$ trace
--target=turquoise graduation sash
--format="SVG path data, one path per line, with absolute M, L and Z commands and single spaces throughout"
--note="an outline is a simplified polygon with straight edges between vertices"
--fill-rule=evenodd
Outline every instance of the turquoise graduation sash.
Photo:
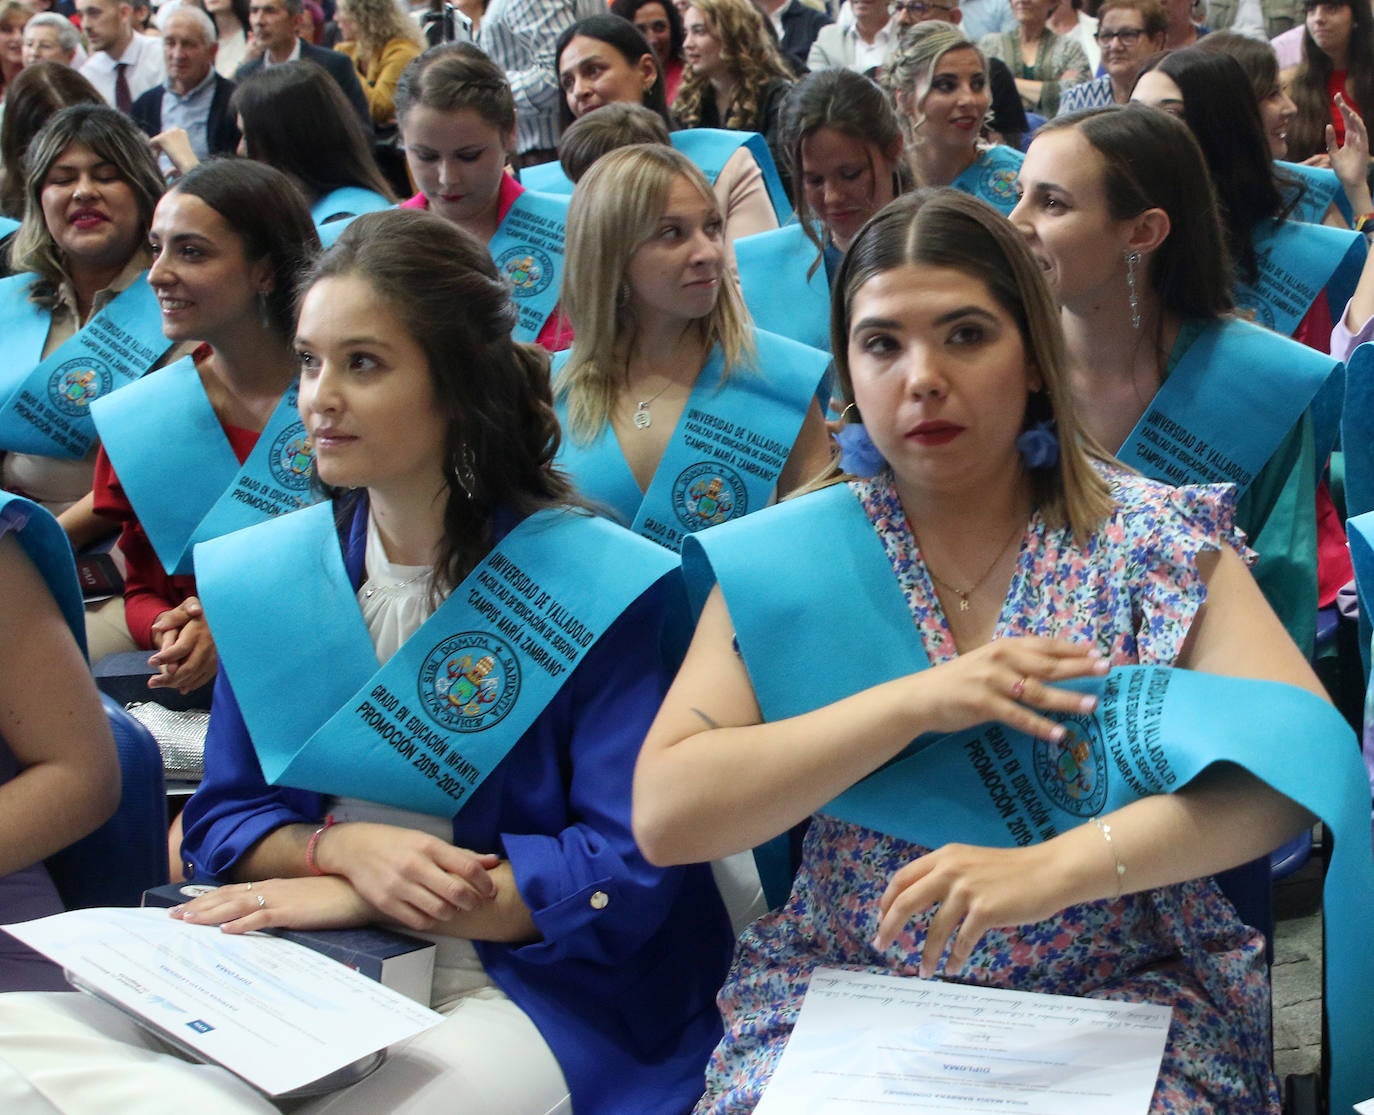
M 393 203 L 374 191 L 360 187 L 350 186 L 332 191 L 320 198 L 311 208 L 311 216 L 324 249 L 331 247 L 356 216 L 393 207 Z
M 90 411 L 91 402 L 137 380 L 170 345 L 162 332 L 157 296 L 142 275 L 114 298 L 81 329 L 38 365 L 20 355 L 31 351 L 35 337 L 41 352 L 51 315 L 30 305 L 14 305 L 15 298 L 26 299 L 33 275 L 13 276 L 0 291 L 0 299 L 7 303 L 0 317 L 6 351 L 16 351 L 16 358 L 0 371 L 0 396 L 6 400 L 0 408 L 0 449 L 64 458 L 83 458 L 96 438 Z M 17 325 L 17 334 L 11 335 L 6 326 Z
M 1280 222 L 1263 222 L 1252 238 L 1258 255 L 1259 277 L 1255 284 L 1237 283 L 1234 294 L 1238 307 L 1253 311 L 1257 322 L 1285 336 L 1291 335 L 1325 287 L 1333 315 L 1339 315 L 1353 294 L 1367 255 L 1367 245 L 1361 233 L 1291 220 Z
M 87 650 L 84 606 L 71 546 L 66 534 L 47 510 L 29 500 L 0 489 L 0 518 L 15 522 L 14 535 L 46 583 L 83 655 Z
M 4 217 L 0 217 L 0 237 L 8 236 L 17 231 L 21 224 L 21 221 L 12 218 Z
M 1359 603 L 1359 642 L 1366 687 L 1364 722 L 1367 733 L 1374 725 L 1374 694 L 1369 687 L 1371 671 L 1371 614 L 1370 608 L 1374 608 L 1374 510 L 1347 519 L 1346 527 Z
M 1315 224 L 1321 224 L 1331 204 L 1335 203 L 1348 224 L 1353 223 L 1354 215 L 1347 197 L 1337 175 L 1329 168 L 1311 167 L 1276 159 L 1275 164 L 1279 171 L 1302 186 L 1301 194 L 1295 198 L 1289 197 L 1284 199 L 1295 203 L 1289 219 Z
M 952 188 L 977 197 L 1008 216 L 1020 199 L 1015 184 L 1024 156 L 1016 149 L 1003 145 L 995 145 L 982 151 L 975 162 L 953 181 Z
M 1297 342 L 1239 319 L 1229 318 L 1207 326 L 1179 361 L 1117 453 L 1118 459 L 1152 478 L 1174 485 L 1231 482 L 1243 495 L 1282 440 L 1333 376 L 1343 375 L 1342 364 Z M 1329 445 L 1335 427 L 1316 432 Z
M 570 473 L 582 494 L 613 507 L 635 532 L 676 553 L 687 535 L 744 515 L 767 505 L 830 360 L 827 354 L 756 329 L 757 362 L 754 370 L 740 369 L 722 388 L 723 354 L 716 347 L 698 377 L 648 489 L 642 498 L 609 423 L 597 441 L 582 446 L 565 437 L 559 450 L 559 463 Z M 559 404 L 560 419 L 566 423 L 566 404 Z M 567 361 L 555 360 L 555 373 Z
M 1345 464 L 1345 503 L 1349 516 L 1347 532 L 1360 600 L 1359 641 L 1366 682 L 1370 676 L 1371 626 L 1374 604 L 1374 547 L 1370 544 L 1374 533 L 1374 344 L 1366 343 L 1355 348 L 1348 360 L 1344 411 L 1341 418 L 1341 441 Z M 1366 722 L 1371 723 L 1367 709 Z
M 296 409 L 297 387 L 288 388 L 241 467 L 205 392 L 193 359 L 189 356 L 92 405 L 93 416 L 105 450 L 157 556 L 169 574 L 191 574 L 194 545 L 316 502 L 309 485 L 314 452 Z
M 825 266 L 820 252 L 798 222 L 740 239 L 734 242 L 734 253 L 744 300 L 758 327 L 825 352 L 830 352 L 830 289 Z
M 792 206 L 765 139 L 760 133 L 708 128 L 690 128 L 671 133 L 670 138 L 673 147 L 685 155 L 698 167 L 713 186 L 727 162 L 740 147 L 746 147 L 759 165 L 767 192 L 780 225 L 785 224 L 793 214 Z
M 270 783 L 357 798 L 452 818 L 560 691 L 590 648 L 633 601 L 677 566 L 674 558 L 608 522 L 579 512 L 554 510 L 532 514 L 505 537 L 380 670 L 339 546 L 332 504 L 325 503 L 204 543 L 195 549 L 198 586 L 222 662 L 233 685 L 265 777 Z M 317 666 L 303 686 L 297 648 L 304 646 Z
M 1071 729 L 1063 743 L 1034 740 L 995 723 L 946 736 L 923 735 L 903 754 L 818 811 L 928 847 L 957 842 L 1006 847 L 1036 843 L 1143 796 L 1175 791 L 1218 762 L 1238 765 L 1319 816 L 1336 836 L 1325 888 L 1328 1011 L 1331 1024 L 1331 1110 L 1342 1110 L 1374 1092 L 1374 1030 L 1366 1025 L 1366 995 L 1374 983 L 1374 954 L 1364 946 L 1365 929 L 1374 922 L 1374 862 L 1370 844 L 1369 787 L 1344 720 L 1326 701 L 1293 686 L 1158 667 L 1126 667 L 1066 686 L 1100 696 L 1094 715 L 1054 716 Z M 713 575 L 719 579 L 761 709 L 768 720 L 804 713 L 927 664 L 912 617 L 866 514 L 848 487 L 838 485 L 688 540 L 683 565 L 695 599 L 703 599 Z M 813 585 L 834 582 L 833 569 L 846 568 L 845 598 L 818 609 Z M 847 545 L 831 538 L 839 533 L 860 535 Z M 1296 758 L 1292 741 L 1300 731 L 1304 752 Z M 832 563 L 857 557 L 855 567 Z
M 574 184 L 565 173 L 560 162 L 555 161 L 523 168 L 519 172 L 519 183 L 528 190 L 550 195 L 569 196 L 574 192 Z
M 498 270 L 511 285 L 511 292 L 520 318 L 512 336 L 517 340 L 533 343 L 556 307 L 563 265 L 565 232 L 568 198 L 537 193 L 527 189 L 516 198 L 489 243 L 489 250 Z

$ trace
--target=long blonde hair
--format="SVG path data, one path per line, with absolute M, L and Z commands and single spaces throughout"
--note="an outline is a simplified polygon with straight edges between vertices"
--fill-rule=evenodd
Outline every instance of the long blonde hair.
M 674 183 L 684 177 L 713 209 L 718 209 L 714 193 L 698 167 L 672 147 L 654 144 L 636 144 L 608 153 L 594 163 L 576 187 L 568 213 L 565 263 L 559 304 L 574 328 L 574 342 L 566 365 L 555 387 L 555 396 L 568 402 L 570 436 L 583 444 L 600 436 L 609 421 L 625 382 L 625 352 L 636 328 L 627 282 L 628 267 L 635 252 L 656 233 Z M 697 323 L 706 346 L 721 346 L 726 377 L 750 362 L 753 352 L 751 321 L 735 283 L 727 278 L 722 280 L 714 309 Z
M 766 87 L 777 78 L 794 81 L 794 76 L 779 52 L 763 21 L 763 17 L 749 0 L 692 0 L 691 6 L 701 13 L 721 45 L 721 58 L 737 83 L 731 103 L 717 106 L 722 128 L 755 130 Z M 703 112 L 703 100 L 712 88 L 709 80 L 696 73 L 689 64 L 671 109 L 684 129 L 699 126 Z
M 916 24 L 901 35 L 898 45 L 883 72 L 883 83 L 897 115 L 907 146 L 908 162 L 921 185 L 914 157 L 921 140 L 919 123 L 913 116 L 923 113 L 922 106 L 941 60 L 955 50 L 972 50 L 979 58 L 986 79 L 988 72 L 988 62 L 982 51 L 957 26 L 934 20 Z M 913 112 L 910 116 L 902 110 L 899 94 Z

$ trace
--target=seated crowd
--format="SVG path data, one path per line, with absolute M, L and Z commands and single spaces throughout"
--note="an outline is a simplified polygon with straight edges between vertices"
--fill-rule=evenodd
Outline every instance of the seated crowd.
M 1324 822 L 1372 880 L 1370 833 L 1330 815 L 1307 770 L 1366 783 L 1356 743 L 1315 670 L 1319 620 L 1356 576 L 1346 532 L 1374 458 L 1356 437 L 1374 314 L 1369 141 L 1362 111 L 1374 106 L 1374 18 L 1367 0 L 1187 5 L 1167 0 L 623 0 L 499 0 L 411 10 L 396 0 L 5 1 L 0 18 L 0 926 L 63 909 L 45 860 L 102 825 L 119 806 L 119 763 L 90 666 L 135 654 L 145 701 L 209 710 L 202 780 L 169 826 L 169 878 L 211 885 L 169 916 L 227 932 L 392 926 L 435 943 L 434 1028 L 395 1046 L 372 1075 L 290 1111 L 752 1112 L 768 1087 L 818 967 L 1167 1006 L 1174 1010 L 1150 1112 L 1278 1112 L 1265 942 L 1216 879 Z M 137 1110 L 278 1111 L 246 1081 L 177 1056 L 113 1008 L 71 993 L 60 969 L 0 931 L 0 1090 L 7 1112 Z M 418 773 L 376 739 L 358 698 L 382 691 L 419 705 L 386 723 L 477 772 L 464 787 Z M 962 787 L 982 732 L 1005 743 L 996 768 L 1043 824 L 1020 835 L 999 800 Z M 1333 1013 L 1330 1084 L 1341 1102 L 1374 1095 L 1373 1060 Z M 123 590 L 84 600 L 73 561 L 107 553 Z M 1134 724 L 1140 678 L 1163 702 L 1164 733 Z

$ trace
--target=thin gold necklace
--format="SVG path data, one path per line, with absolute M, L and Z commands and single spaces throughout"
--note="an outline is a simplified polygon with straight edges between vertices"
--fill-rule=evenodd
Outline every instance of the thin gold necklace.
M 968 589 L 961 589 L 940 578 L 926 560 L 925 567 L 931 579 L 935 584 L 956 594 L 959 598 L 959 612 L 967 612 L 970 607 L 969 597 L 979 589 L 991 574 L 1011 546 L 1024 533 L 1024 526 L 1018 522 L 1011 535 L 985 570 Z

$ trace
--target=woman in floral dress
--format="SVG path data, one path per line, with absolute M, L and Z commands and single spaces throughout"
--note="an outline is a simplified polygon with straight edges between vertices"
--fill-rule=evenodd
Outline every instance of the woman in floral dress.
M 1047 742 L 1061 741 L 1064 730 L 1042 713 L 1085 714 L 1095 700 L 1051 683 L 1103 675 L 1110 666 L 1155 664 L 1290 683 L 1320 694 L 1317 681 L 1262 599 L 1238 552 L 1230 487 L 1169 488 L 1124 470 L 1081 432 L 1069 403 L 1062 335 L 1041 273 L 1012 228 L 981 203 L 950 191 L 921 191 L 892 204 L 860 233 L 837 279 L 833 330 L 840 381 L 889 467 L 851 484 L 851 517 L 792 531 L 764 562 L 721 564 L 723 548 L 701 543 L 718 576 L 687 659 L 645 744 L 635 777 L 635 832 L 651 862 L 706 860 L 758 845 L 812 815 L 790 899 L 744 932 L 720 1001 L 726 1027 L 699 1111 L 752 1111 L 779 1059 L 814 968 L 824 965 L 901 975 L 946 975 L 983 986 L 1168 1004 L 1174 1015 L 1152 1112 L 1278 1111 L 1269 1053 L 1268 995 L 1261 935 L 1241 924 L 1209 875 L 1262 854 L 1311 821 L 1294 803 L 1235 768 L 1210 769 L 1179 792 L 1141 799 L 1042 842 L 1012 849 L 946 844 L 934 851 L 827 814 L 826 804 L 929 732 L 947 734 L 994 720 Z M 766 658 L 787 654 L 782 581 L 827 529 L 866 536 L 873 533 L 932 667 L 896 676 L 874 661 L 867 681 L 771 720 L 756 678 Z M 831 625 L 875 594 L 872 580 L 837 576 L 823 598 L 811 590 L 816 625 Z M 772 514 L 805 518 L 805 500 L 839 506 L 833 487 L 759 514 L 749 530 L 764 531 Z M 912 811 L 937 791 L 913 786 Z M 767 647 L 753 647 L 745 631 L 771 634 Z

